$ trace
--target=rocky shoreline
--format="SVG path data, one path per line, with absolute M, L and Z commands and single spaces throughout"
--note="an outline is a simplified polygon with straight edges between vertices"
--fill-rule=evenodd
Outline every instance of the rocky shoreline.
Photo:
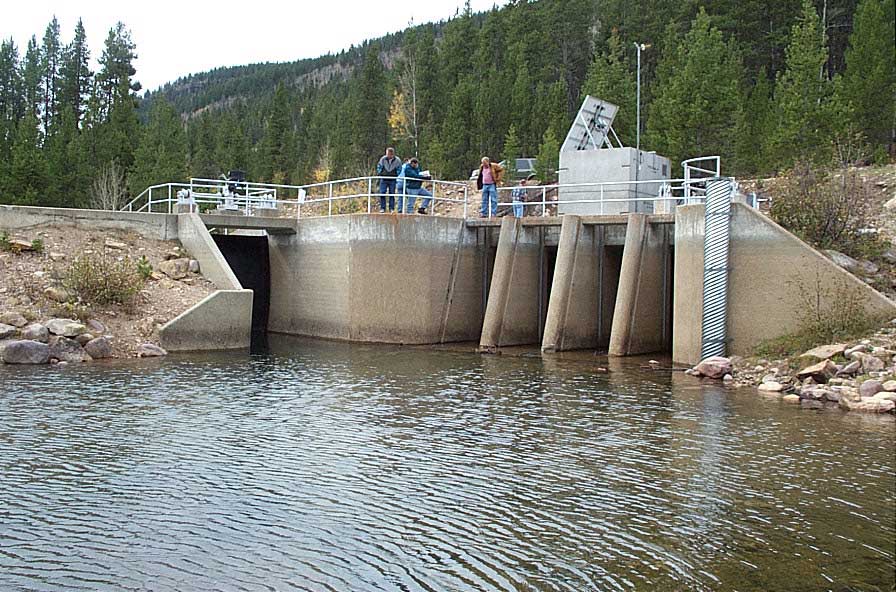
M 761 358 L 721 357 L 708 358 L 685 372 L 696 377 L 719 379 L 731 387 L 754 387 L 759 394 L 778 397 L 787 403 L 798 404 L 806 408 L 818 408 L 838 405 L 842 410 L 875 413 L 896 413 L 896 318 L 875 333 L 862 339 L 816 347 L 796 357 L 771 360 Z
M 71 319 L 52 318 L 44 322 L 30 322 L 20 313 L 5 313 L 0 316 L 0 360 L 6 364 L 21 364 L 30 365 L 79 363 L 115 357 L 111 336 L 104 334 L 108 331 L 100 321 L 92 319 L 84 323 Z M 166 351 L 157 345 L 146 343 L 137 347 L 136 357 L 155 357 L 167 355 Z

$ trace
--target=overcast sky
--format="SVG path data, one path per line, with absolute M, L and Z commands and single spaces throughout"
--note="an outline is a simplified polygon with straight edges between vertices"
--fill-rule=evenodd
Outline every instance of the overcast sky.
M 109 29 L 119 20 L 127 26 L 137 47 L 136 77 L 147 91 L 182 76 L 218 67 L 263 62 L 291 61 L 336 52 L 368 39 L 404 29 L 412 19 L 416 24 L 450 18 L 463 4 L 463 0 L 392 0 L 384 2 L 357 0 L 319 0 L 312 2 L 275 2 L 270 0 L 226 1 L 221 2 L 154 0 L 136 2 L 58 1 L 27 0 L 6 8 L 0 26 L 0 38 L 13 38 L 22 57 L 31 34 L 41 42 L 47 25 L 55 14 L 59 21 L 63 45 L 70 41 L 78 18 L 82 17 L 95 67 Z M 480 11 L 505 4 L 507 0 L 471 0 L 473 11 Z

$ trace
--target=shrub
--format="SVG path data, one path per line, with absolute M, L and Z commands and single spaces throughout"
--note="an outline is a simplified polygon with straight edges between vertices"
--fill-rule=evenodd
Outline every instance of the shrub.
M 31 247 L 37 254 L 43 253 L 44 249 L 44 245 L 43 240 L 39 238 L 34 238 L 31 243 Z
M 865 183 L 855 172 L 843 167 L 832 171 L 801 163 L 789 174 L 780 194 L 775 197 L 771 210 L 772 217 L 779 223 L 819 249 L 832 249 L 860 259 L 878 256 L 885 248 L 882 238 L 866 231 L 872 225 L 871 214 L 872 201 Z
M 86 254 L 75 257 L 63 277 L 63 286 L 83 301 L 95 304 L 127 304 L 138 293 L 145 283 L 145 279 L 141 273 L 138 264 L 127 256 L 119 260 L 107 255 Z
M 153 272 L 153 267 L 145 255 L 137 261 L 137 268 L 140 274 L 144 280 L 149 279 Z
M 0 251 L 12 251 L 8 233 L 5 231 L 0 231 Z

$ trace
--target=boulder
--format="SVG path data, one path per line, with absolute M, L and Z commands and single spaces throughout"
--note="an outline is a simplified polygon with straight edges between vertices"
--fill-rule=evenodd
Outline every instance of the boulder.
M 825 252 L 835 264 L 853 273 L 859 268 L 859 262 L 851 257 L 835 250 L 825 250 Z
M 146 357 L 159 357 L 168 355 L 168 352 L 162 348 L 154 344 L 148 343 L 144 343 L 137 348 L 136 356 L 141 358 Z
M 871 397 L 883 390 L 883 386 L 881 382 L 877 380 L 871 379 L 869 380 L 865 380 L 859 387 L 859 392 L 860 396 L 865 397 Z
M 79 335 L 74 338 L 82 347 L 90 341 L 94 339 L 94 335 L 88 333 L 84 333 Z
M 61 362 L 83 362 L 90 361 L 91 358 L 78 342 L 66 337 L 58 336 L 51 339 L 49 350 L 49 358 L 57 360 Z
M 22 338 L 26 340 L 37 341 L 43 343 L 47 343 L 49 339 L 49 331 L 43 324 L 35 323 L 28 326 L 22 330 Z
M 843 354 L 847 348 L 847 344 L 833 344 L 831 345 L 825 345 L 814 348 L 804 353 L 799 357 L 804 358 L 813 358 L 821 360 L 826 360 L 834 357 Z
M 65 290 L 61 288 L 57 287 L 49 287 L 44 290 L 44 296 L 50 300 L 57 302 L 62 303 L 68 302 L 71 298 L 70 294 Z
M 83 333 L 87 332 L 87 327 L 84 325 L 72 319 L 52 319 L 45 324 L 51 334 L 71 338 L 75 337 Z
M 107 239 L 104 244 L 106 248 L 116 250 L 127 250 L 129 246 L 125 243 L 109 239 Z
M 866 351 L 866 346 L 862 344 L 857 345 L 847 349 L 844 353 L 845 358 L 853 359 L 854 354 Z
M 6 324 L 0 323 L 0 339 L 5 339 L 11 337 L 15 335 L 17 331 L 16 327 Z
M 811 377 L 816 383 L 823 384 L 836 375 L 837 371 L 836 365 L 829 360 L 825 360 L 816 364 L 806 367 L 796 375 L 801 380 Z
M 783 402 L 794 404 L 798 404 L 800 401 L 800 395 L 791 394 L 789 395 L 785 395 L 782 399 Z
M 55 262 L 61 261 L 62 260 L 66 258 L 65 254 L 57 252 L 50 252 L 49 255 L 50 259 Z
M 0 323 L 13 326 L 17 328 L 21 328 L 27 325 L 28 321 L 24 316 L 19 313 L 13 312 L 7 312 L 0 315 Z
M 700 375 L 715 379 L 719 379 L 732 372 L 732 365 L 729 358 L 718 356 L 713 356 L 703 360 L 692 369 Z
M 841 407 L 851 411 L 855 411 L 871 413 L 886 413 L 892 411 L 896 408 L 896 403 L 885 399 L 867 398 L 862 398 L 858 401 L 851 400 L 847 397 L 842 397 L 839 403 Z
M 769 392 L 778 393 L 783 391 L 785 387 L 781 383 L 774 381 L 768 381 L 764 382 L 758 386 L 758 390 L 764 392 Z
M 47 364 L 50 358 L 48 345 L 40 342 L 28 340 L 19 340 L 7 343 L 3 349 L 3 362 L 9 364 Z
M 891 401 L 896 402 L 896 392 L 888 392 L 882 391 L 875 394 L 872 398 L 877 399 L 887 400 Z
M 178 280 L 187 277 L 189 270 L 189 259 L 185 258 L 179 258 L 177 259 L 172 259 L 160 262 L 158 266 L 158 270 L 172 279 Z
M 866 275 L 872 275 L 877 274 L 880 270 L 879 266 L 870 261 L 864 260 L 857 261 L 858 270 L 862 273 Z
M 106 332 L 106 328 L 104 324 L 99 321 L 95 319 L 91 319 L 87 321 L 86 325 L 90 333 L 97 335 L 102 334 Z
M 888 392 L 896 392 L 896 380 L 888 380 L 882 384 L 882 390 Z
M 853 376 L 857 374 L 861 371 L 862 365 L 861 361 L 855 360 L 845 365 L 842 369 L 838 371 L 837 376 Z
M 111 358 L 113 354 L 111 341 L 106 337 L 98 337 L 88 342 L 84 347 L 85 350 L 92 358 L 97 359 Z
M 189 262 L 189 272 L 191 273 L 198 274 L 200 271 L 200 265 L 198 261 L 193 259 L 192 258 Z
M 872 355 L 865 354 L 861 358 L 862 370 L 865 374 L 872 372 L 881 372 L 885 367 L 885 362 L 877 357 Z
M 31 242 L 20 239 L 10 239 L 8 242 L 10 249 L 16 252 L 21 252 L 34 251 L 34 246 Z

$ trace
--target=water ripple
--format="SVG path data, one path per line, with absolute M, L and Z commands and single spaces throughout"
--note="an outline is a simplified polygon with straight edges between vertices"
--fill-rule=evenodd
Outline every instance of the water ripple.
M 887 589 L 893 582 L 896 540 L 896 428 L 891 418 L 857 417 L 827 410 L 799 411 L 748 393 L 729 392 L 625 365 L 608 375 L 592 375 L 589 359 L 497 356 L 281 339 L 264 356 L 211 355 L 51 369 L 0 368 L 0 590 L 348 590 L 443 591 L 814 590 Z

